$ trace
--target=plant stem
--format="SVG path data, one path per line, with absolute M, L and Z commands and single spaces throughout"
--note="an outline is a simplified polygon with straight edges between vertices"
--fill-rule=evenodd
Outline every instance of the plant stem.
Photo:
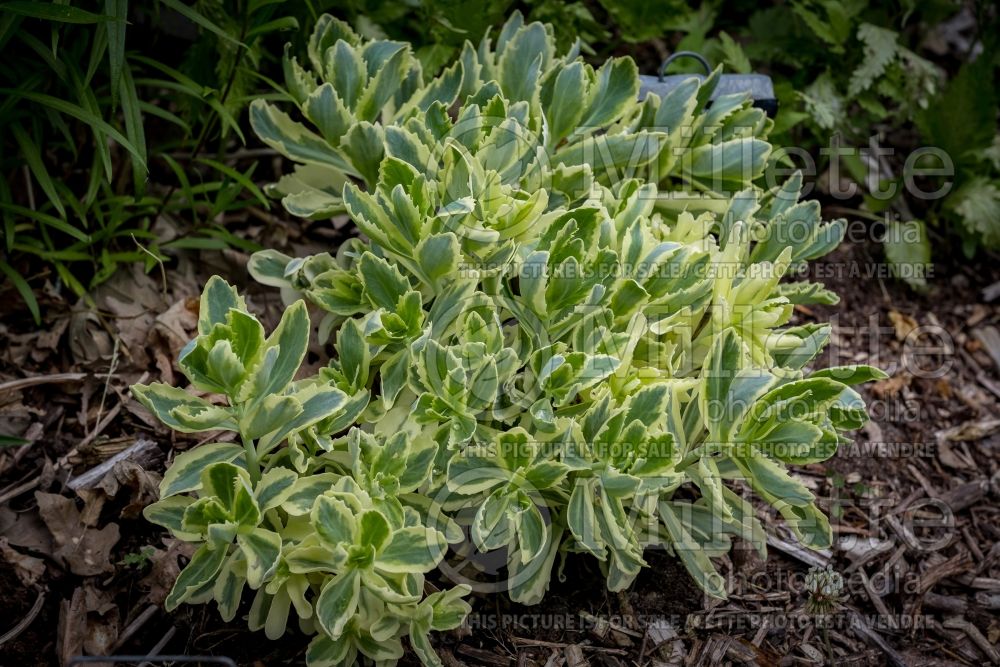
M 241 437 L 246 456 L 246 462 L 251 481 L 254 486 L 258 483 L 261 477 L 261 472 L 259 460 L 254 442 L 241 433 Z
M 704 456 L 708 455 L 716 451 L 723 449 L 719 443 L 714 445 L 702 445 L 697 447 L 688 453 L 675 468 L 675 472 L 681 472 L 695 463 Z
M 834 654 L 830 638 L 828 625 L 824 620 L 821 625 L 823 631 L 823 635 L 827 651 L 829 662 L 830 660 L 830 665 L 834 665 Z

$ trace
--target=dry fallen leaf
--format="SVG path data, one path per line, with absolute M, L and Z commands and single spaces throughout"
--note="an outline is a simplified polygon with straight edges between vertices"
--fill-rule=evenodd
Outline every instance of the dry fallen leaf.
M 155 313 L 161 312 L 165 307 L 159 283 L 152 275 L 145 273 L 140 264 L 135 264 L 125 271 L 119 271 L 108 281 L 99 286 L 92 296 L 102 310 L 114 315 L 114 325 L 121 343 L 123 353 L 129 357 L 138 368 L 146 368 L 149 362 L 147 347 L 149 333 L 153 326 Z
M 78 489 L 77 494 L 86 502 L 83 514 L 88 525 L 93 525 L 91 518 L 96 519 L 107 502 L 113 499 L 126 503 L 120 513 L 120 518 L 133 519 L 138 517 L 144 507 L 158 500 L 158 488 L 161 477 L 157 474 L 147 471 L 134 461 L 122 460 L 115 464 L 93 488 Z M 125 490 L 127 495 L 121 493 Z
M 70 599 L 61 602 L 57 639 L 57 651 L 62 664 L 67 664 L 72 657 L 83 654 L 92 655 L 106 655 L 112 652 L 119 635 L 120 623 L 120 614 L 111 594 L 88 583 L 75 589 Z
M 891 309 L 888 314 L 890 320 L 894 326 L 896 338 L 901 341 L 905 340 L 910 333 L 918 327 L 917 322 L 910 316 Z
M 966 320 L 966 327 L 972 328 L 981 322 L 991 314 L 991 309 L 985 305 L 980 303 L 972 304 L 972 309 L 970 314 Z
M 912 379 L 911 375 L 902 372 L 890 377 L 876 382 L 871 385 L 871 391 L 879 398 L 886 398 L 893 397 L 900 393 L 904 388 L 908 387 Z
M 84 650 L 91 655 L 106 655 L 111 653 L 119 634 L 119 611 L 111 593 L 86 583 L 83 587 L 85 604 L 85 609 L 87 613 L 87 626 L 84 638 Z
M 57 351 L 60 340 L 70 324 L 70 317 L 60 317 L 37 333 L 35 340 L 36 347 L 41 350 Z
M 946 440 L 956 442 L 980 440 L 1000 430 L 1000 419 L 994 418 L 976 421 L 974 420 L 966 422 L 954 427 L 940 431 L 936 435 L 939 440 Z
M 198 298 L 185 298 L 178 301 L 155 319 L 154 330 L 165 340 L 171 358 L 176 358 L 179 352 L 190 339 L 197 328 L 199 302 Z
M 148 471 L 134 461 L 124 460 L 115 465 L 110 473 L 104 477 L 98 486 L 106 492 L 109 497 L 118 495 L 122 488 L 128 489 L 129 493 L 128 503 L 122 510 L 120 514 L 121 518 L 132 519 L 139 517 L 143 508 L 159 499 L 159 485 L 162 477 L 156 473 Z
M 968 461 L 951 446 L 947 440 L 943 439 L 938 442 L 938 449 L 937 453 L 938 459 L 942 464 L 954 469 L 976 469 L 974 462 Z
M 950 399 L 953 393 L 952 387 L 947 378 L 942 377 L 935 382 L 935 388 L 940 396 L 946 399 Z
M 41 516 L 52 535 L 58 548 L 53 556 L 63 559 L 73 573 L 82 576 L 91 576 L 112 572 L 114 568 L 110 560 L 110 553 L 120 537 L 118 524 L 110 523 L 102 529 L 88 528 L 83 522 L 74 500 L 60 495 L 36 492 L 36 496 Z
M 1000 330 L 993 326 L 987 326 L 976 329 L 973 333 L 977 341 L 979 341 L 986 350 L 993 362 L 996 368 L 1000 370 Z
M 45 565 L 43 560 L 22 553 L 11 547 L 6 537 L 0 537 L 0 556 L 12 567 L 14 572 L 25 587 L 32 587 L 45 574 Z
M 60 659 L 60 664 L 66 664 L 75 656 L 82 654 L 84 638 L 86 631 L 86 620 L 83 590 L 77 589 L 73 594 L 70 600 L 61 600 L 57 632 L 57 653 Z
M 0 532 L 11 545 L 28 549 L 52 556 L 55 548 L 51 535 L 42 522 L 37 511 L 18 513 L 3 505 L 0 509 Z
M 162 540 L 166 549 L 156 549 L 150 559 L 151 565 L 149 573 L 141 580 L 140 584 L 147 592 L 147 597 L 151 603 L 159 605 L 163 603 L 173 586 L 181 569 L 178 558 L 182 556 L 189 559 L 194 552 L 194 545 L 172 538 L 166 538 Z
M 862 427 L 862 432 L 870 443 L 880 443 L 884 442 L 884 436 L 882 428 L 877 421 L 871 420 Z
M 82 364 L 89 364 L 102 360 L 110 359 L 113 353 L 114 347 L 113 340 L 95 313 L 87 309 L 86 303 L 81 299 L 77 304 L 71 317 L 69 328 L 69 346 L 76 362 Z

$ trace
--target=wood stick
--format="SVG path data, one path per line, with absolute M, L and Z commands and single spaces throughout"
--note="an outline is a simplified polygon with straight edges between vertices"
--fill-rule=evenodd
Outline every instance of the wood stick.
M 88 373 L 77 372 L 79 373 L 61 373 L 28 377 L 9 381 L 4 383 L 0 383 L 0 392 L 13 391 L 43 384 L 58 383 L 63 383 L 81 381 L 87 377 Z
M 859 637 L 880 650 L 884 653 L 894 667 L 909 667 L 904 658 L 890 646 L 883 637 L 869 628 L 861 616 L 856 612 L 851 612 L 850 620 L 851 622 L 851 627 Z
M 105 461 L 69 481 L 66 486 L 70 489 L 75 491 L 94 486 L 119 462 L 132 458 L 150 451 L 157 447 L 155 442 L 142 438 L 132 445 L 111 457 Z
M 37 617 L 41 611 L 45 600 L 45 595 L 44 591 L 39 591 L 38 595 L 33 605 L 27 614 L 12 629 L 0 636 L 0 646 L 20 635 Z
M 1000 654 L 982 634 L 976 626 L 962 618 L 953 617 L 943 621 L 942 625 L 946 628 L 961 630 L 974 641 L 980 649 L 993 664 L 1000 664 Z

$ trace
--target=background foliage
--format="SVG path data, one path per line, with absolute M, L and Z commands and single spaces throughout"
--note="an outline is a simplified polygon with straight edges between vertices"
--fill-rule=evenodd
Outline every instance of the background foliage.
M 622 0 L 458 2 L 436 0 L 279 3 L 267 0 L 144 1 L 110 0 L 63 4 L 14 0 L 0 3 L 0 199 L 3 235 L 0 260 L 6 290 L 15 289 L 39 321 L 38 290 L 47 282 L 83 297 L 124 263 L 143 262 L 148 270 L 170 259 L 171 248 L 256 248 L 237 232 L 239 221 L 270 207 L 256 183 L 271 180 L 256 163 L 245 110 L 251 96 L 287 97 L 280 89 L 282 43 L 303 56 L 306 36 L 320 13 L 329 12 L 350 22 L 361 35 L 408 40 L 425 70 L 434 72 L 471 40 L 519 8 L 529 19 L 553 23 L 561 50 L 579 38 L 583 54 L 597 64 L 612 55 L 630 54 L 650 74 L 668 52 L 695 49 L 734 72 L 763 71 L 772 74 L 782 108 L 771 136 L 777 145 L 802 145 L 815 155 L 836 133 L 848 145 L 864 145 L 874 134 L 903 154 L 920 145 L 940 146 L 955 160 L 956 177 L 947 197 L 931 200 L 863 196 L 847 203 L 854 215 L 877 222 L 887 219 L 887 257 L 894 263 L 927 261 L 932 238 L 962 249 L 967 254 L 1000 248 L 1000 144 L 997 139 L 998 12 L 991 2 L 798 0 L 762 5 L 739 0 L 651 3 Z M 875 182 L 900 182 L 904 177 L 901 157 L 880 166 Z M 862 184 L 871 165 L 848 161 L 852 177 Z

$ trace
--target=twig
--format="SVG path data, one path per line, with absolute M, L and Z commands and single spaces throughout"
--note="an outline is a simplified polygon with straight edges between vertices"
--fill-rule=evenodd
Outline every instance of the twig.
M 901 655 L 897 652 L 888 644 L 884 638 L 869 628 L 860 615 L 856 612 L 852 611 L 850 615 L 851 626 L 855 633 L 868 643 L 880 649 L 887 657 L 890 663 L 896 667 L 908 667 L 908 665 Z
M 158 605 L 150 605 L 140 613 L 119 635 L 112 647 L 112 650 L 116 650 L 126 643 L 138 630 L 156 614 L 159 609 Z
M 536 646 L 552 648 L 567 648 L 573 644 L 554 642 L 516 637 L 509 637 L 514 644 L 521 646 Z M 629 654 L 627 650 L 596 646 L 584 644 L 579 644 L 582 649 L 614 655 L 620 655 L 624 656 Z
M 67 466 L 70 460 L 81 448 L 85 447 L 104 431 L 107 427 L 117 416 L 126 403 L 131 400 L 129 396 L 120 399 L 120 402 L 95 426 L 94 430 L 83 438 L 80 442 L 75 444 L 70 450 L 59 459 L 59 466 Z M 145 382 L 149 374 L 147 370 L 138 380 L 139 384 Z
M 249 206 L 245 209 L 251 216 L 269 225 L 280 225 L 283 221 L 279 217 L 261 209 L 255 206 Z
M 824 550 L 814 551 L 784 540 L 769 533 L 767 535 L 767 544 L 772 547 L 795 558 L 808 565 L 822 568 L 829 564 L 832 555 L 829 550 Z
M 4 383 L 0 383 L 0 392 L 20 390 L 26 388 L 43 384 L 76 382 L 85 379 L 89 374 L 78 371 L 77 373 L 60 373 L 56 374 L 27 377 L 9 381 Z
M 157 445 L 153 441 L 145 439 L 139 439 L 132 445 L 111 457 L 95 467 L 70 480 L 66 485 L 70 489 L 75 491 L 83 488 L 87 488 L 96 484 L 119 462 L 134 457 L 151 449 L 155 449 Z
M 933 592 L 929 592 L 924 595 L 923 602 L 923 607 L 944 611 L 954 614 L 963 615 L 968 611 L 968 603 L 966 599 L 955 596 L 942 595 Z
M 162 280 L 162 294 L 165 299 L 168 291 L 168 286 L 164 263 L 161 258 L 150 251 L 137 240 L 133 234 L 130 235 L 133 241 L 141 251 L 153 258 L 159 266 Z
M 109 385 L 118 363 L 120 342 L 120 338 L 115 337 L 111 360 L 110 360 L 108 372 L 105 380 L 101 398 L 95 423 L 95 433 L 88 435 L 92 440 L 96 435 L 96 431 L 101 422 L 101 417 L 103 412 Z
M 984 301 L 989 302 L 994 300 L 1000 296 L 1000 280 L 982 289 L 982 297 Z
M 898 624 L 885 603 L 875 590 L 863 569 L 859 569 L 858 573 L 861 579 L 864 589 L 872 603 L 877 610 L 885 619 L 890 628 L 894 630 L 898 629 Z
M 161 659 L 164 657 L 159 655 L 162 650 L 173 637 L 176 632 L 176 627 L 171 626 L 165 634 L 147 655 L 150 658 L 157 658 Z M 151 667 L 151 662 L 141 662 L 138 667 Z
M 973 576 L 968 573 L 952 576 L 952 578 L 960 584 L 980 590 L 995 591 L 1000 591 L 1000 580 L 986 577 L 979 577 Z
M 647 630 L 643 635 L 642 641 L 638 658 L 635 664 L 642 665 L 646 655 L 649 636 L 648 635 L 648 627 Z
M 1000 384 L 998 384 L 986 376 L 984 372 L 981 371 L 976 374 L 976 379 L 981 385 L 987 389 L 997 397 L 1000 398 Z
M 994 664 L 1000 664 L 1000 654 L 982 634 L 976 626 L 962 618 L 953 617 L 943 621 L 942 625 L 946 628 L 959 630 L 963 632 L 973 640 L 990 661 Z
M 770 630 L 771 622 L 766 616 L 762 621 L 760 626 L 753 639 L 751 644 L 759 648 Z
M 10 630 L 0 637 L 0 646 L 20 635 L 37 617 L 41 611 L 45 600 L 45 592 L 39 591 L 38 595 L 33 605 L 24 618 Z
M 106 429 L 109 424 L 115 419 L 121 410 L 123 403 L 118 403 L 115 407 L 111 409 L 103 419 L 96 424 L 94 429 L 81 440 L 63 459 L 67 461 L 70 456 L 89 444 Z
M 24 493 L 33 489 L 38 486 L 41 480 L 41 475 L 36 475 L 30 480 L 0 495 L 0 505 L 1 505 L 12 499 L 17 497 Z
M 585 621 L 591 623 L 597 626 L 603 622 L 607 623 L 607 627 L 611 630 L 637 638 L 644 636 L 640 633 L 627 628 L 617 623 L 600 618 L 590 613 L 581 611 L 579 613 L 581 618 Z

